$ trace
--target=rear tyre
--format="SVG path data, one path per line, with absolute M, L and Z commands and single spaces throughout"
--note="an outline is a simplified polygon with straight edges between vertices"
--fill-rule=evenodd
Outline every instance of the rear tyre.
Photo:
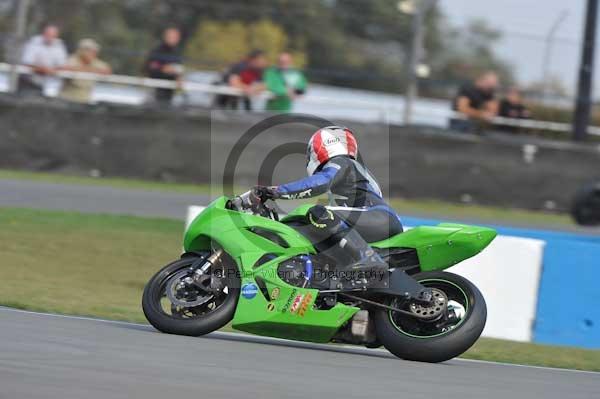
M 208 252 L 202 257 L 187 257 L 173 262 L 166 266 L 151 278 L 145 287 L 142 299 L 142 307 L 147 320 L 158 330 L 165 333 L 192 336 L 200 336 L 218 330 L 232 320 L 238 302 L 240 281 L 234 265 L 224 266 L 227 262 L 221 262 L 222 266 L 217 271 L 213 265 L 206 273 L 209 277 L 205 278 L 206 291 L 196 285 L 182 286 L 184 279 L 193 274 L 193 266 L 201 266 L 210 254 Z M 220 284 L 218 293 L 214 288 L 214 284 Z M 183 287 L 176 291 L 173 289 Z
M 443 314 L 436 319 L 431 320 L 423 319 L 418 319 L 389 310 L 379 309 L 375 311 L 374 316 L 378 340 L 393 354 L 403 359 L 417 361 L 434 363 L 446 361 L 462 354 L 472 346 L 480 336 L 485 326 L 487 311 L 485 301 L 477 287 L 463 277 L 447 272 L 424 272 L 413 276 L 417 281 L 426 286 L 443 292 L 447 298 Z M 395 307 L 401 306 L 395 298 L 387 303 Z
M 588 184 L 579 189 L 574 198 L 571 209 L 572 216 L 576 223 L 583 226 L 595 226 L 600 225 L 600 183 L 594 183 L 592 184 Z

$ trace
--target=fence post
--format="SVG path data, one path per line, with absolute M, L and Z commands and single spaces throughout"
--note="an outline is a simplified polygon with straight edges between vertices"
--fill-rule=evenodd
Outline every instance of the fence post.
M 18 90 L 18 66 L 23 47 L 27 22 L 27 16 L 30 4 L 30 0 L 18 0 L 18 4 L 16 20 L 14 45 L 12 52 L 13 57 L 10 78 L 10 91 L 14 93 Z
M 579 78 L 576 99 L 574 120 L 573 127 L 573 140 L 578 141 L 584 141 L 587 137 L 587 131 L 590 119 L 592 86 L 593 84 L 595 41 L 598 7 L 598 0 L 588 0 L 587 2 L 584 32 L 584 36 L 582 44 L 582 55 L 579 74 Z

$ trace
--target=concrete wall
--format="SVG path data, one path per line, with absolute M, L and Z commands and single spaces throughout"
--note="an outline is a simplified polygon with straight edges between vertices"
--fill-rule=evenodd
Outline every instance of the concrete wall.
M 106 176 L 120 176 L 162 180 L 201 182 L 222 178 L 223 168 L 233 145 L 248 128 L 266 117 L 257 115 L 228 114 L 203 110 L 163 110 L 144 108 L 74 105 L 54 100 L 25 101 L 0 96 L 0 168 L 72 172 L 88 174 L 92 169 Z M 384 189 L 394 195 L 412 198 L 434 198 L 450 201 L 472 200 L 477 203 L 529 208 L 539 208 L 554 204 L 559 210 L 567 209 L 573 192 L 582 184 L 598 176 L 600 153 L 597 145 L 578 146 L 571 144 L 497 135 L 483 137 L 457 134 L 426 128 L 388 127 L 347 122 L 359 135 L 360 148 L 368 165 L 382 182 Z M 256 182 L 259 169 L 268 154 L 275 148 L 290 142 L 304 143 L 314 129 L 297 123 L 271 128 L 249 143 L 235 171 L 236 183 L 245 185 Z M 302 177 L 304 165 L 301 155 L 286 156 L 275 168 L 274 182 Z

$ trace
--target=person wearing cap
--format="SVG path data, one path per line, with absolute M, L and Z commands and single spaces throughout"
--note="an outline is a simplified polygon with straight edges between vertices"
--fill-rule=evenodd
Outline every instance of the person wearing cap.
M 60 69 L 75 72 L 81 72 L 105 75 L 112 73 L 111 67 L 105 62 L 98 58 L 98 54 L 100 50 L 99 44 L 94 39 L 81 39 L 78 45 L 77 51 L 73 55 L 69 57 L 64 67 Z M 60 97 L 73 102 L 90 103 L 92 96 L 92 92 L 95 84 L 95 80 L 73 78 L 66 80 L 60 93 Z

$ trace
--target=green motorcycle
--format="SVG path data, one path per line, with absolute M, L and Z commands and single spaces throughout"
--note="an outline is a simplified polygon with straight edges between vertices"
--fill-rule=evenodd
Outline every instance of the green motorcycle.
M 267 200 L 252 204 L 249 193 L 231 199 L 221 197 L 209 205 L 189 226 L 184 237 L 184 254 L 152 277 L 145 287 L 142 303 L 145 316 L 154 327 L 165 333 L 199 336 L 218 330 L 231 322 L 233 329 L 260 335 L 321 343 L 329 342 L 362 345 L 373 348 L 383 346 L 396 356 L 409 360 L 429 362 L 442 362 L 462 354 L 476 342 L 484 328 L 487 314 L 485 301 L 477 287 L 462 276 L 442 271 L 481 252 L 496 237 L 496 232 L 488 228 L 445 223 L 434 227 L 417 227 L 388 239 L 370 244 L 390 266 L 386 278 L 378 288 L 352 287 L 354 282 L 341 284 L 343 277 L 337 275 L 335 260 L 317 250 L 310 239 L 299 233 L 295 226 L 304 220 L 311 205 L 301 206 L 281 219 L 273 206 Z M 425 287 L 432 296 L 427 302 L 412 300 L 409 292 Z

